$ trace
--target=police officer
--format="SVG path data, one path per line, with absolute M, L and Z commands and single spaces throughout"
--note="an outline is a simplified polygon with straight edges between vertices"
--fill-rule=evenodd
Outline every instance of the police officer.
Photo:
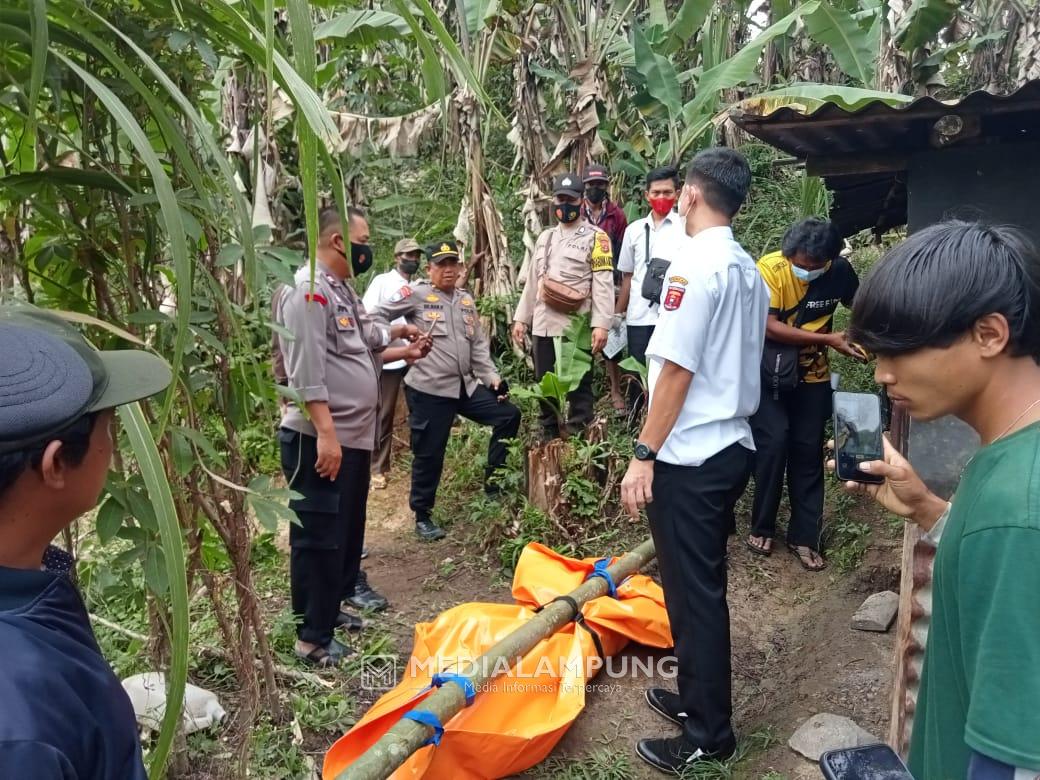
M 507 453 L 506 440 L 516 437 L 521 418 L 519 409 L 507 401 L 508 388 L 491 359 L 489 343 L 481 325 L 473 296 L 455 285 L 461 271 L 457 246 L 452 240 L 431 243 L 427 248 L 429 282 L 417 282 L 403 286 L 385 303 L 379 305 L 376 311 L 387 318 L 401 317 L 434 339 L 430 355 L 412 367 L 405 377 L 405 393 L 409 408 L 413 458 L 410 506 L 415 514 L 417 535 L 424 541 L 435 541 L 444 537 L 445 532 L 432 521 L 431 516 L 444 462 L 445 450 L 456 413 L 482 425 L 492 426 L 485 476 L 485 489 L 492 495 L 498 491 L 491 478 L 495 470 L 504 465 Z
M 279 432 L 282 467 L 291 488 L 302 496 L 289 502 L 301 524 L 290 526 L 290 581 L 293 612 L 300 618 L 295 654 L 306 662 L 323 667 L 336 665 L 350 650 L 332 637 L 335 626 L 356 624 L 357 618 L 342 611 L 339 602 L 344 595 L 353 606 L 373 606 L 386 600 L 370 589 L 360 571 L 372 450 L 375 446 L 379 399 L 379 361 L 403 358 L 414 360 L 422 355 L 422 344 L 386 349 L 392 338 L 417 336 L 415 327 L 394 326 L 372 318 L 346 280 L 370 261 L 371 252 L 364 240 L 369 230 L 362 212 L 352 209 L 349 213 L 351 240 L 344 240 L 339 212 L 332 208 L 321 211 L 315 275 L 307 265 L 296 273 L 294 287 L 281 290 L 275 320 L 294 335 L 291 339 L 279 336 L 288 384 L 300 397 L 307 413 L 294 403 L 286 407 Z
M 513 340 L 522 349 L 529 330 L 532 336 L 532 349 L 536 380 L 555 367 L 554 337 L 562 336 L 573 313 L 591 312 L 592 350 L 595 355 L 604 348 L 613 319 L 614 303 L 612 250 L 610 237 L 587 221 L 582 215 L 583 182 L 575 173 L 566 173 L 556 177 L 553 187 L 553 213 L 560 224 L 544 231 L 537 240 L 528 268 L 528 277 L 514 316 Z M 567 424 L 576 430 L 592 421 L 593 414 L 592 375 L 591 369 L 568 396 L 571 414 Z M 540 420 L 546 440 L 559 436 L 559 421 L 551 405 L 543 403 Z M 565 298 L 584 298 L 574 307 L 561 302 L 561 295 L 545 289 L 550 285 Z

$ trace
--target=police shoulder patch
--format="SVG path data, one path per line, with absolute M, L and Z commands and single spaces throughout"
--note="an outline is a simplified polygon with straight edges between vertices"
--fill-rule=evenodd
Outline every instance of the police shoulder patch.
M 679 308 L 685 293 L 685 285 L 672 284 L 668 287 L 662 302 L 663 308 L 668 311 L 673 311 Z
M 591 267 L 594 272 L 603 271 L 609 271 L 613 270 L 613 258 L 609 238 L 603 231 L 597 230 L 595 236 L 591 254 Z

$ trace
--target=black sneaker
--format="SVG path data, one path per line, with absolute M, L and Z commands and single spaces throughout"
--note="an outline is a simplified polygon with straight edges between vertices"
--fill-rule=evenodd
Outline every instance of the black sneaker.
M 363 622 L 361 617 L 345 611 L 341 609 L 337 617 L 336 622 L 336 627 L 343 627 L 348 631 L 360 631 L 363 627 Z
M 666 739 L 643 739 L 638 742 L 636 750 L 639 757 L 660 771 L 675 775 L 681 775 L 698 762 L 714 761 L 724 761 L 732 757 L 735 752 L 735 744 L 725 749 L 709 752 L 693 746 L 682 735 Z
M 416 521 L 415 533 L 421 541 L 429 542 L 438 541 L 446 536 L 446 532 L 430 520 L 426 519 L 421 519 Z
M 344 603 L 358 610 L 381 611 L 386 609 L 389 605 L 387 599 L 371 588 L 368 583 L 365 571 L 359 571 L 353 595 L 344 599 Z
M 645 695 L 646 701 L 653 710 L 675 724 L 680 726 L 684 725 L 688 714 L 682 710 L 679 695 L 675 693 L 662 688 L 651 688 L 646 690 Z

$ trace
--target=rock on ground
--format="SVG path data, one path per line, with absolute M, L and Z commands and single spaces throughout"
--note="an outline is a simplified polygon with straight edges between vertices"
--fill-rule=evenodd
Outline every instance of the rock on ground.
M 898 613 L 899 595 L 891 591 L 884 591 L 872 595 L 866 599 L 853 616 L 851 623 L 853 629 L 867 631 L 886 632 Z
M 811 717 L 797 729 L 788 742 L 789 747 L 810 760 L 817 761 L 823 753 L 832 750 L 875 744 L 882 742 L 848 718 L 826 713 L 822 713 Z

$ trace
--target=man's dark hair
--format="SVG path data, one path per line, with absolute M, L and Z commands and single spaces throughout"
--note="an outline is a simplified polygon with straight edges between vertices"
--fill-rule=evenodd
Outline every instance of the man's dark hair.
M 781 250 L 784 257 L 793 258 L 800 252 L 815 264 L 822 265 L 838 256 L 842 247 L 842 239 L 836 227 L 830 221 L 817 217 L 809 217 L 790 226 L 783 237 Z
M 701 151 L 695 156 L 687 171 L 686 183 L 697 186 L 706 202 L 711 208 L 732 218 L 737 213 L 747 197 L 751 182 L 751 173 L 750 168 L 744 156 L 735 150 L 724 147 L 715 147 Z
M 333 206 L 329 206 L 320 210 L 318 215 L 319 229 L 319 236 L 323 236 L 329 231 L 341 229 L 341 220 L 340 213 L 337 207 Z M 359 208 L 352 206 L 347 206 L 348 221 L 355 218 L 366 218 L 365 212 Z
M 897 355 L 925 348 L 946 348 L 962 338 L 982 316 L 1001 313 L 1009 324 L 1008 354 L 1015 357 L 1030 356 L 1040 364 L 1040 256 L 1034 243 L 1017 228 L 960 221 L 947 221 L 925 228 L 890 250 L 868 275 L 856 295 L 849 328 L 850 339 L 880 355 Z
M 98 413 L 87 413 L 73 422 L 62 431 L 41 444 L 35 445 L 23 450 L 0 454 L 0 499 L 28 468 L 39 468 L 46 448 L 52 440 L 60 440 L 63 444 L 61 453 L 64 464 L 74 468 L 78 467 L 86 456 Z
M 663 166 L 651 170 L 646 174 L 645 185 L 645 189 L 649 190 L 652 184 L 659 181 L 672 181 L 674 185 L 678 188 L 679 182 L 679 175 L 676 166 Z

